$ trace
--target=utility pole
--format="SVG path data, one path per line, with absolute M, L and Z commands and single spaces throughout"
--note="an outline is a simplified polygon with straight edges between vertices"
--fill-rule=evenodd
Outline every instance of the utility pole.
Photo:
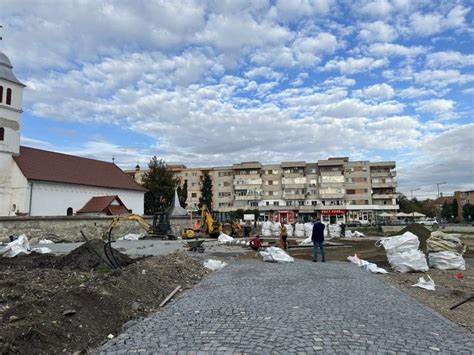
M 438 192 L 437 196 L 439 199 L 440 195 L 439 186 L 445 184 L 446 184 L 446 182 L 442 182 L 440 183 L 436 183 L 437 187 L 437 194 Z
M 422 188 L 418 188 L 410 190 L 411 194 L 411 200 L 413 200 L 413 191 L 416 191 L 421 189 Z

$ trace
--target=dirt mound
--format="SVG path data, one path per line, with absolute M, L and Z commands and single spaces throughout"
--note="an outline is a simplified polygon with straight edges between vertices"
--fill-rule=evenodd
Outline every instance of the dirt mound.
M 431 233 L 432 232 L 422 225 L 416 223 L 414 224 L 410 224 L 408 225 L 400 231 L 391 235 L 392 236 L 404 234 L 406 232 L 410 232 L 416 235 L 418 238 L 420 242 L 420 248 L 423 252 L 427 252 L 426 240 L 430 237 Z
M 140 260 L 118 271 L 108 272 L 105 268 L 94 271 L 86 271 L 52 268 L 35 268 L 27 258 L 17 258 L 17 263 L 0 268 L 0 354 L 7 354 L 43 354 L 72 353 L 76 351 L 90 351 L 108 339 L 107 334 L 117 335 L 124 323 L 142 316 L 146 316 L 158 309 L 161 302 L 173 289 L 179 285 L 186 289 L 193 287 L 207 272 L 201 263 L 182 253 L 175 253 L 164 257 L 151 257 Z M 55 262 L 55 256 L 49 256 Z
M 88 271 L 92 269 L 97 270 L 107 268 L 114 268 L 113 265 L 117 264 L 124 267 L 134 262 L 134 260 L 122 253 L 121 253 L 113 248 L 111 249 L 107 248 L 107 253 L 105 248 L 106 244 L 105 242 L 99 239 L 93 239 L 75 249 L 68 254 L 62 257 L 57 261 L 56 266 L 58 268 L 72 270 L 77 270 Z

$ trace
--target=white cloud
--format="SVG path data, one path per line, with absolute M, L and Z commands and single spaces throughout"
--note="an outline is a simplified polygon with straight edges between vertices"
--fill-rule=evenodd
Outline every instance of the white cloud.
M 456 103 L 452 100 L 442 99 L 432 99 L 430 100 L 421 101 L 416 104 L 416 110 L 422 112 L 435 114 L 434 115 L 433 119 L 444 120 L 448 119 L 452 119 L 456 117 L 456 115 L 453 111 Z
M 289 1 L 283 0 L 278 0 L 275 5 L 273 16 L 278 19 L 292 21 L 297 19 L 301 19 L 301 17 L 310 17 L 314 16 L 319 17 L 324 16 L 329 13 L 330 9 L 334 6 L 335 2 L 334 0 L 293 0 Z
M 425 70 L 418 73 L 415 73 L 414 76 L 416 82 L 435 87 L 442 88 L 451 85 L 455 84 L 459 85 L 474 81 L 474 74 L 463 74 L 457 70 Z
M 369 42 L 390 42 L 396 39 L 398 35 L 394 28 L 382 21 L 378 21 L 371 23 L 364 23 L 361 25 L 361 29 L 358 36 L 362 41 Z
M 221 51 L 235 53 L 236 51 L 249 50 L 254 47 L 267 46 L 273 46 L 285 43 L 293 37 L 292 33 L 286 28 L 271 22 L 262 21 L 258 23 L 253 17 L 248 14 L 236 14 L 232 15 L 216 14 L 211 14 L 203 31 L 196 34 L 197 41 L 204 44 L 209 44 Z
M 402 45 L 389 43 L 377 43 L 370 46 L 368 50 L 368 53 L 375 56 L 379 56 L 383 57 L 390 56 L 416 57 L 426 52 L 427 48 L 420 46 L 415 46 L 407 47 Z
M 344 74 L 351 74 L 366 71 L 370 71 L 388 65 L 388 60 L 384 58 L 382 59 L 376 59 L 368 57 L 356 58 L 350 57 L 346 59 L 334 59 L 326 63 L 323 69 L 327 71 L 332 70 L 338 70 Z
M 455 51 L 440 51 L 442 52 L 429 53 L 426 58 L 426 66 L 429 68 L 441 68 L 456 67 L 456 68 L 468 66 L 474 66 L 474 54 L 465 54 Z
M 440 133 L 424 137 L 417 145 L 417 149 L 412 152 L 405 163 L 403 163 L 398 175 L 399 184 L 405 191 L 409 191 L 409 189 L 421 187 L 433 191 L 433 197 L 436 197 L 436 183 L 443 181 L 447 181 L 446 190 L 449 191 L 472 188 L 472 176 L 474 176 L 474 141 L 472 138 L 472 133 L 474 129 L 474 124 L 470 124 L 458 125 Z
M 447 92 L 445 90 L 439 91 L 441 90 L 436 90 L 423 88 L 419 88 L 412 86 L 409 87 L 401 90 L 400 90 L 398 94 L 403 98 L 414 98 L 418 97 L 431 95 L 432 96 L 444 95 Z
M 277 72 L 268 67 L 257 67 L 250 70 L 245 73 L 245 77 L 252 79 L 261 78 L 279 80 L 283 77 L 283 74 Z
M 383 100 L 392 98 L 395 94 L 395 90 L 389 85 L 385 83 L 380 84 L 376 84 L 365 88 L 361 90 L 357 90 L 352 94 L 356 97 L 360 97 L 363 98 Z
M 355 80 L 351 78 L 346 78 L 345 76 L 342 76 L 338 77 L 334 77 L 327 79 L 322 84 L 326 87 L 348 87 L 352 86 L 356 84 Z
M 393 8 L 389 1 L 385 0 L 378 0 L 376 1 L 371 1 L 361 7 L 358 6 L 359 4 L 354 5 L 355 10 L 363 14 L 378 18 L 384 18 L 388 16 L 391 12 Z
M 466 8 L 460 5 L 457 5 L 451 9 L 447 15 L 443 15 L 437 12 L 426 13 L 416 12 L 410 16 L 410 29 L 416 34 L 420 36 L 430 36 L 441 32 L 448 29 L 459 28 L 463 28 L 465 25 L 465 16 L 470 12 L 470 8 Z
M 320 63 L 320 57 L 324 54 L 328 54 L 332 53 L 337 49 L 339 45 L 335 36 L 329 33 L 322 32 L 313 37 L 302 37 L 296 38 L 293 44 L 292 48 L 294 52 L 294 56 L 298 64 L 303 65 L 312 65 Z

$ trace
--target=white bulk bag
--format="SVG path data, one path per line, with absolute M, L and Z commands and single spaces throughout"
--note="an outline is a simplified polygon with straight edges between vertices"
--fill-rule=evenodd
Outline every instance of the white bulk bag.
M 300 223 L 296 223 L 295 226 L 295 231 L 294 233 L 295 237 L 305 237 L 305 231 L 304 224 Z
M 234 240 L 234 238 L 224 233 L 221 233 L 218 238 L 218 242 L 221 244 L 223 244 L 232 243 Z
M 416 250 L 418 250 L 419 245 L 419 241 L 417 236 L 410 232 L 406 232 L 402 235 L 394 236 L 382 239 L 375 244 L 378 246 L 382 244 L 387 254 L 392 253 L 398 253 Z
M 262 257 L 263 257 L 263 261 L 276 262 L 294 262 L 294 258 L 288 255 L 285 251 L 280 248 L 276 247 L 269 247 L 264 250 L 259 252 Z
M 447 270 L 465 270 L 465 261 L 461 254 L 455 252 L 447 251 L 443 251 L 439 252 L 433 252 L 428 254 L 428 260 L 429 266 L 436 269 Z
M 280 228 L 281 224 L 278 222 L 273 222 L 271 226 L 271 229 L 272 235 L 277 236 L 281 235 L 280 234 Z
M 312 235 L 313 228 L 313 224 L 310 222 L 308 222 L 304 224 L 304 233 L 305 237 L 311 237 Z
M 412 250 L 414 249 L 408 251 L 395 253 L 387 253 L 387 258 L 392 268 L 396 271 L 402 273 L 417 271 L 425 272 L 429 270 L 425 256 L 419 249 Z

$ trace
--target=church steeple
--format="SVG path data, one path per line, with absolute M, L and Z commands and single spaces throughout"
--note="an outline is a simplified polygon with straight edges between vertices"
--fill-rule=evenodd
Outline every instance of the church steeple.
M 20 121 L 22 110 L 22 100 L 24 85 L 17 79 L 12 70 L 13 68 L 9 59 L 1 50 L 0 53 L 0 153 L 19 154 L 20 138 Z

